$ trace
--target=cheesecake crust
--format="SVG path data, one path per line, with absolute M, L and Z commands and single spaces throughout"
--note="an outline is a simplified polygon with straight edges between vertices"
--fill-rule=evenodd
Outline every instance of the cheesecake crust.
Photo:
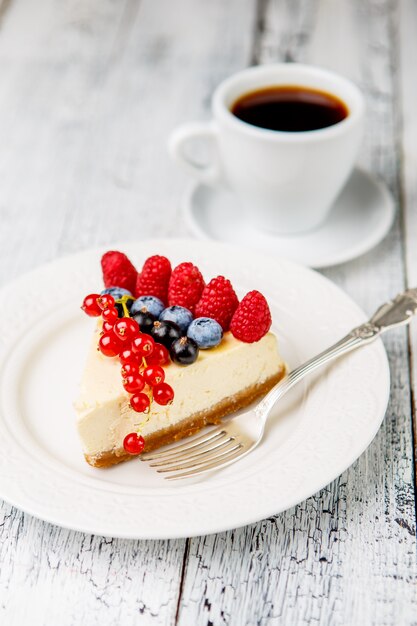
M 193 435 L 206 426 L 220 423 L 222 418 L 247 406 L 264 395 L 283 378 L 286 372 L 283 365 L 276 374 L 260 384 L 251 386 L 232 396 L 224 399 L 208 410 L 197 412 L 188 418 L 174 425 L 156 432 L 146 437 L 144 452 L 148 452 Z M 123 448 L 109 450 L 95 455 L 85 455 L 86 460 L 92 467 L 105 468 L 126 461 L 131 460 L 138 457 L 126 453 Z

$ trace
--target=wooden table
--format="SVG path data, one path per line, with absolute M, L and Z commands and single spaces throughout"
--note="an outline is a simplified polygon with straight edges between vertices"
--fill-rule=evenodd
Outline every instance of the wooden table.
M 417 282 L 417 5 L 411 0 L 226 0 L 92 0 L 60 2 L 56 0 L 2 0 L 0 11 L 0 283 L 56 257 L 112 241 L 186 234 L 178 204 L 187 180 L 167 157 L 166 142 L 170 130 L 182 121 L 209 117 L 210 94 L 221 79 L 250 64 L 297 60 L 333 68 L 354 80 L 364 90 L 368 105 L 366 136 L 359 162 L 388 183 L 396 201 L 397 217 L 389 236 L 375 250 L 350 263 L 328 269 L 323 273 L 347 291 L 370 314 L 378 303 Z M 392 374 L 391 399 L 385 420 L 372 445 L 352 467 L 321 492 L 291 510 L 243 529 L 195 539 L 156 542 L 115 540 L 63 530 L 33 518 L 3 503 L 0 510 L 0 622 L 8 626 L 146 624 L 215 625 L 295 624 L 348 625 L 417 625 L 417 612 L 413 422 L 417 373 L 417 327 L 410 332 L 402 329 L 385 337 Z

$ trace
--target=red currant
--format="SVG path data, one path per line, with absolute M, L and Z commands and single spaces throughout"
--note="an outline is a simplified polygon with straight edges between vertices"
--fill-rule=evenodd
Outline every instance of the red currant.
M 137 354 L 146 358 L 151 355 L 154 349 L 155 343 L 153 339 L 149 335 L 141 334 L 140 334 L 132 340 L 132 348 L 133 352 Z
M 116 308 L 115 307 L 111 307 L 102 311 L 102 316 L 103 320 L 113 324 L 117 321 L 118 317 L 118 312 Z
M 142 391 L 145 385 L 145 382 L 142 376 L 138 373 L 136 374 L 129 374 L 123 378 L 123 386 L 125 390 L 129 393 L 134 393 Z
M 122 364 L 129 362 L 136 362 L 139 366 L 139 358 L 137 354 L 133 352 L 130 346 L 128 347 L 123 347 L 122 351 L 120 353 L 119 357 Z M 126 346 L 126 344 L 123 345 Z
M 113 323 L 106 321 L 104 321 L 102 327 L 104 332 L 108 332 L 113 331 Z
M 104 294 L 100 296 L 99 296 L 97 300 L 97 303 L 101 310 L 103 311 L 109 308 L 114 308 L 115 301 L 113 297 L 109 294 Z
M 155 342 L 154 350 L 152 354 L 149 358 L 148 363 L 150 365 L 162 365 L 160 366 L 166 365 L 170 363 L 170 357 L 168 349 L 163 345 Z
M 121 369 L 121 373 L 123 378 L 124 378 L 129 375 L 134 375 L 139 374 L 139 366 L 138 362 L 132 361 L 128 361 L 123 364 L 123 365 Z
M 164 382 L 165 377 L 165 373 L 162 367 L 158 365 L 150 365 L 144 369 L 143 373 L 143 377 L 146 383 L 152 387 L 161 383 Z
M 155 402 L 161 405 L 166 405 L 172 402 L 174 396 L 174 392 L 171 386 L 164 382 L 163 382 L 153 387 L 153 395 Z
M 130 403 L 132 408 L 137 412 L 145 412 L 149 409 L 150 403 L 149 397 L 144 393 L 134 393 L 130 399 Z
M 119 338 L 124 341 L 128 339 L 133 339 L 139 332 L 139 325 L 134 319 L 130 318 L 123 318 L 116 321 L 114 327 L 114 331 Z
M 94 317 L 98 317 L 102 312 L 96 300 L 100 297 L 99 294 L 88 294 L 84 299 L 81 308 L 88 316 Z
M 124 450 L 128 453 L 134 455 L 138 455 L 143 451 L 145 444 L 143 437 L 137 433 L 132 432 L 127 435 L 124 439 L 123 444 Z
M 99 350 L 105 355 L 111 357 L 118 355 L 122 347 L 122 343 L 116 336 L 113 332 L 105 333 L 100 337 L 99 342 Z

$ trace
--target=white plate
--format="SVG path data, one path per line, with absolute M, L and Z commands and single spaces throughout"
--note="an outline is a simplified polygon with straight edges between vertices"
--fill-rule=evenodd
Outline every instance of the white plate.
M 373 248 L 383 239 L 391 227 L 395 211 L 392 197 L 384 185 L 364 171 L 356 169 L 338 198 L 328 218 L 315 230 L 297 235 L 285 236 L 270 235 L 257 229 L 246 220 L 238 201 L 231 192 L 211 188 L 194 182 L 185 193 L 182 204 L 185 218 L 190 231 L 201 239 L 208 239 L 235 244 L 244 245 L 252 249 L 297 262 L 310 267 L 320 268 L 342 263 L 357 257 Z
M 80 312 L 79 305 L 86 293 L 100 289 L 99 250 L 84 252 L 46 265 L 8 285 L 1 294 L 0 325 L 2 330 L 0 396 L 0 496 L 33 515 L 65 527 L 101 535 L 134 538 L 168 538 L 200 535 L 229 529 L 251 523 L 291 507 L 319 490 L 345 470 L 369 446 L 384 416 L 389 392 L 389 371 L 385 352 L 381 341 L 353 353 L 293 390 L 271 417 L 265 440 L 252 454 L 229 468 L 191 482 L 168 483 L 138 459 L 104 471 L 87 465 L 80 451 L 72 406 L 94 323 Z M 162 240 L 119 245 L 139 266 L 149 254 L 166 254 L 174 264 L 188 259 L 198 264 L 207 279 L 220 273 L 229 277 L 240 295 L 256 287 L 268 297 L 284 357 L 293 367 L 327 346 L 365 318 L 356 305 L 330 281 L 303 267 L 223 245 L 182 240 Z

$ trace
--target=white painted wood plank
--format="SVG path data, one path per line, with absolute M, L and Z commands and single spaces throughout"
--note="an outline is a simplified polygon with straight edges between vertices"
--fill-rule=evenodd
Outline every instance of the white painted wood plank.
M 183 557 L 183 541 L 127 541 L 92 536 L 65 530 L 39 521 L 30 516 L 16 515 L 11 507 L 4 505 L 0 512 L 0 524 L 2 531 L 0 537 L 1 564 L 0 573 L 0 622 L 9 626 L 22 626 L 29 623 L 34 626 L 71 625 L 101 625 L 121 624 L 128 626 L 139 624 L 173 624 L 179 590 L 181 568 Z
M 224 76 L 248 63 L 251 47 L 255 2 L 250 0 L 227 2 L 196 3 L 191 0 L 159 3 L 128 1 L 121 4 L 110 2 L 68 3 L 64 11 L 59 3 L 43 0 L 45 7 L 29 9 L 27 3 L 16 0 L 9 11 L 0 43 L 0 65 L 6 72 L 0 97 L 0 133 L 3 139 L 0 149 L 0 170 L 3 174 L 3 187 L 5 256 L 12 258 L 15 229 L 22 235 L 19 250 L 10 266 L 0 268 L 0 280 L 15 275 L 27 267 L 51 257 L 101 243 L 184 232 L 178 206 L 186 179 L 168 157 L 166 145 L 169 132 L 182 121 L 208 113 L 208 103 L 213 88 Z M 44 221 L 46 245 L 41 251 L 34 249 L 33 235 L 39 220 Z M 26 31 L 20 32 L 20 25 L 28 22 L 32 12 L 34 33 L 25 44 Z M 24 50 L 15 55 L 19 42 Z M 29 246 L 36 254 L 25 254 Z M 10 153 L 19 156 L 10 160 Z
M 398 86 L 402 104 L 402 138 L 403 160 L 403 174 L 402 178 L 404 210 L 405 250 L 406 268 L 408 287 L 417 287 L 417 113 L 416 109 L 417 97 L 417 84 L 415 74 L 415 61 L 417 57 L 417 39 L 416 35 L 417 21 L 417 7 L 415 3 L 409 0 L 403 0 L 400 4 L 400 48 L 398 80 Z M 414 444 L 417 445 L 417 322 L 410 327 L 410 340 L 414 407 Z M 417 455 L 417 448 L 415 448 L 415 459 Z
M 329 487 L 292 510 L 256 525 L 232 532 L 191 541 L 180 614 L 180 623 L 275 624 L 407 625 L 414 622 L 417 608 L 416 579 L 414 490 L 409 377 L 406 335 L 404 330 L 386 337 L 392 375 L 392 396 L 384 424 L 370 448 L 354 465 Z M 257 44 L 261 62 L 288 59 L 317 63 L 342 72 L 358 82 L 365 92 L 369 107 L 367 128 L 361 163 L 386 180 L 399 204 L 398 184 L 400 161 L 397 97 L 395 80 L 398 30 L 395 3 L 379 2 L 357 3 L 345 1 L 334 2 L 322 0 L 308 24 L 303 3 L 266 3 L 264 33 L 267 41 Z M 373 251 L 351 263 L 324 272 L 342 286 L 370 313 L 381 302 L 404 287 L 401 228 L 398 219 L 387 239 Z
M 262 0 L 259 5 L 260 13 L 258 17 L 258 36 L 255 42 L 254 51 L 254 62 L 264 64 L 280 61 L 291 62 L 306 62 L 306 55 L 308 50 L 310 38 L 314 31 L 313 26 L 315 16 L 317 12 L 317 0 L 286 0 L 279 2 L 268 0 Z
M 251 51 L 255 1 L 196 3 L 191 0 L 113 2 L 109 0 L 61 3 L 54 0 L 40 0 L 33 6 L 23 0 L 12 0 L 0 24 L 0 133 L 3 140 L 0 145 L 0 283 L 58 255 L 107 241 L 182 233 L 183 228 L 178 215 L 178 203 L 185 181 L 167 157 L 165 146 L 168 133 L 180 121 L 208 113 L 209 96 L 215 84 L 227 74 L 247 64 Z M 185 542 L 135 542 L 95 538 L 53 527 L 27 516 L 3 503 L 0 509 L 0 622 L 13 626 L 24 623 L 73 625 L 142 624 L 172 624 L 175 620 Z
M 223 77 L 249 63 L 255 4 L 253 0 L 235 0 L 228 2 L 195 3 L 190 0 L 160 3 L 157 11 L 154 2 L 143 2 L 137 29 L 132 34 L 97 101 L 93 146 L 80 155 L 81 169 L 89 168 L 93 180 L 86 186 L 84 194 L 73 202 L 73 216 L 63 234 L 60 247 L 64 251 L 77 250 L 84 235 L 88 233 L 89 242 L 104 242 L 117 239 L 136 239 L 163 234 L 179 234 L 185 231 L 178 204 L 187 179 L 169 159 L 166 147 L 168 135 L 175 126 L 184 121 L 209 115 L 209 102 L 213 88 Z M 91 206 L 100 207 L 100 223 L 95 218 Z M 104 154 L 97 165 L 97 154 Z M 101 132 L 103 126 L 107 130 L 104 137 Z M 114 212 L 119 214 L 116 223 Z
M 3 263 L 0 268 L 0 282 L 10 279 L 22 272 L 57 255 L 66 215 L 71 220 L 74 202 L 73 190 L 77 190 L 81 197 L 85 195 L 83 181 L 88 180 L 88 169 L 79 170 L 80 155 L 84 152 L 86 139 L 91 139 L 88 133 L 96 118 L 96 101 L 124 23 L 124 12 L 131 3 L 125 2 L 115 3 L 110 1 L 82 3 L 73 1 L 64 6 L 53 0 L 41 0 L 35 4 L 17 0 L 9 3 L 3 17 L 0 35 L 0 65 L 2 77 L 0 88 L 0 166 L 1 194 L 0 215 Z

